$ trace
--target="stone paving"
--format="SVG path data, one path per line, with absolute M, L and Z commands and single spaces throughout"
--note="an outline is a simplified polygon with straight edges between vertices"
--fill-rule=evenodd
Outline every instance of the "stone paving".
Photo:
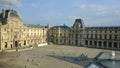
M 91 58 L 91 59 L 95 57 L 99 52 L 103 51 L 107 52 L 111 52 L 111 50 L 95 49 L 91 48 L 77 47 L 73 46 L 61 45 L 50 45 L 46 46 L 37 48 L 33 48 L 26 51 L 14 52 L 9 52 L 11 53 L 6 52 L 4 53 L 0 53 L 0 68 L 83 68 L 83 65 L 85 65 L 85 62 L 81 62 L 83 61 L 80 59 L 79 60 L 80 56 L 82 58 L 81 56 L 79 55 L 84 54 L 87 58 Z M 115 51 L 118 52 L 120 51 Z M 76 59 L 77 57 L 78 59 Z M 86 62 L 88 62 L 87 60 Z M 83 58 L 84 59 L 84 56 Z

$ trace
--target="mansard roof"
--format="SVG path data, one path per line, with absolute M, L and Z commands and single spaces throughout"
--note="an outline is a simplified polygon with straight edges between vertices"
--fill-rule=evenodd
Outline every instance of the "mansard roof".
M 27 24 L 23 24 L 28 27 L 39 28 L 44 28 L 44 26 L 42 26 L 38 24 L 39 25 Z
M 84 26 L 83 19 L 76 19 L 73 25 L 73 28 L 80 29 L 78 28 L 83 28 Z
M 77 19 L 76 18 L 75 23 L 77 22 L 82 23 L 82 19 Z
M 18 16 L 17 11 L 13 10 L 6 10 L 2 9 L 2 14 L 1 12 L 0 17 L 5 18 L 11 18 L 12 17 L 19 18 L 19 14 Z
M 65 25 L 61 25 L 63 26 L 55 26 L 51 28 L 61 28 L 65 29 L 69 29 L 71 28 Z
M 12 10 L 6 10 L 2 9 L 2 13 L 0 13 L 0 19 L 3 25 L 8 23 L 7 20 L 10 19 L 8 20 L 13 19 L 17 19 L 21 21 L 22 21 L 22 20 L 17 12 L 18 11 Z
M 106 27 L 86 27 L 86 29 L 120 29 L 120 26 L 108 26 Z

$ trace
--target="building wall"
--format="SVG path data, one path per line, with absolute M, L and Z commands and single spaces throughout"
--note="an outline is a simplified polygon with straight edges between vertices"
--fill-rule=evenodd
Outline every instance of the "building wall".
M 51 28 L 47 28 L 38 26 L 29 26 L 25 25 L 19 16 L 16 11 L 12 10 L 3 10 L 1 14 L 0 15 L 0 49 L 7 49 L 19 47 L 25 47 L 38 44 L 40 43 L 49 42 L 55 44 L 67 45 L 78 46 L 89 47 L 96 48 L 113 49 L 120 50 L 120 27 L 89 27 L 85 27 L 84 23 L 82 19 L 76 19 L 72 27 L 69 27 L 65 25 L 59 26 L 55 26 Z
M 3 18 L 3 16 L 0 21 L 1 22 L 0 25 L 0 42 L 1 40 L 0 44 L 0 48 L 1 50 L 13 48 L 20 47 L 27 47 L 33 45 L 33 46 L 37 44 L 46 42 L 47 34 L 47 32 L 48 28 L 42 27 L 30 26 L 24 25 L 23 21 L 21 19 L 18 14 L 16 14 L 16 12 L 13 10 L 7 10 L 5 11 L 4 9 L 4 13 L 6 17 Z M 16 15 L 17 16 L 11 16 L 10 17 L 11 13 L 13 13 L 13 15 Z M 9 14 L 8 16 L 5 14 Z M 1 21 L 4 20 L 6 21 Z M 14 13 L 15 12 L 15 14 Z
M 110 28 L 108 26 L 108 29 L 102 29 L 104 28 L 100 29 L 101 28 L 97 29 L 86 29 L 86 33 L 84 34 L 86 34 L 85 38 L 86 46 L 89 47 L 102 48 L 103 48 L 107 49 L 105 48 L 110 49 L 115 49 L 119 50 L 120 48 L 120 43 L 119 45 L 120 41 L 120 28 L 116 29 L 114 27 Z
M 82 19 L 76 19 L 75 22 L 72 27 L 65 28 L 65 26 L 64 25 L 60 26 L 56 26 L 52 27 L 49 31 L 49 38 L 48 36 L 49 42 L 51 42 L 55 44 L 60 44 L 67 45 L 65 44 L 69 45 L 78 46 L 89 47 L 96 48 L 111 49 L 120 50 L 120 27 L 108 27 L 110 26 L 106 27 L 85 27 L 85 26 Z

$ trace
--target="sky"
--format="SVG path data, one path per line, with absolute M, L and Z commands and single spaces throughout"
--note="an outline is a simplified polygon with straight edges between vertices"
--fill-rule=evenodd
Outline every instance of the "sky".
M 83 19 L 85 26 L 120 26 L 120 0 L 0 0 L 0 10 L 4 8 L 5 9 L 11 9 L 16 10 L 22 19 L 25 24 L 36 24 L 45 25 L 49 24 L 53 26 L 57 25 L 61 25 L 65 24 L 69 26 L 72 26 L 76 18 L 77 19 Z

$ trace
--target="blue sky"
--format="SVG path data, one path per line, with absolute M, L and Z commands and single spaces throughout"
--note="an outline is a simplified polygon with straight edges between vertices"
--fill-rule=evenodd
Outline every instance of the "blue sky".
M 45 25 L 50 24 L 54 26 L 57 25 L 61 25 L 65 24 L 69 26 L 72 26 L 75 20 L 75 19 L 79 18 L 83 19 L 86 26 L 120 26 L 120 1 L 118 0 L 0 0 L 0 8 L 14 9 L 15 10 L 19 13 L 24 22 L 24 23 L 29 24 L 38 24 Z

